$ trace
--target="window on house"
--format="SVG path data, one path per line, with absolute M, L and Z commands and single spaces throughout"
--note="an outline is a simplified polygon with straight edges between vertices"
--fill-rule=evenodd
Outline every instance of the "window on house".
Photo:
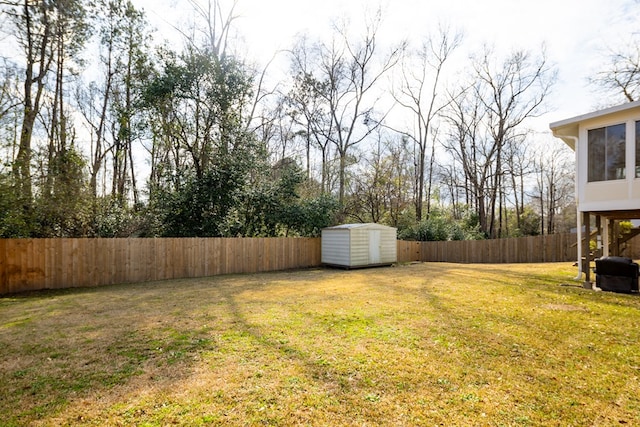
M 590 130 L 588 132 L 588 182 L 625 179 L 625 141 L 626 137 L 625 124 L 616 125 Z

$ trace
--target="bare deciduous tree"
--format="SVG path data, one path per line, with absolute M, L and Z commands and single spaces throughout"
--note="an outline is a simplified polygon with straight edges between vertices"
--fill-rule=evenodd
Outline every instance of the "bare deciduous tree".
M 416 174 L 414 179 L 416 191 L 414 204 L 417 221 L 421 221 L 423 216 L 423 202 L 426 197 L 428 217 L 430 210 L 431 191 L 433 183 L 433 163 L 435 159 L 435 152 L 434 123 L 439 113 L 452 100 L 440 95 L 441 79 L 445 63 L 462 42 L 462 34 L 441 26 L 437 34 L 428 38 L 417 51 L 412 51 L 404 57 L 399 88 L 393 94 L 396 102 L 403 107 L 411 112 L 414 122 L 414 131 L 399 131 L 415 143 L 416 149 L 414 161 Z M 430 163 L 427 168 L 427 155 L 430 150 Z M 425 195 L 425 180 L 427 186 Z
M 634 34 L 628 44 L 614 49 L 609 49 L 604 68 L 600 71 L 596 73 L 594 77 L 589 80 L 592 86 L 601 92 L 607 93 L 615 99 L 621 99 L 627 102 L 632 102 L 640 99 L 640 35 Z
M 556 79 L 556 71 L 549 65 L 543 47 L 541 57 L 533 58 L 530 52 L 522 51 L 513 52 L 501 63 L 496 65 L 493 61 L 491 49 L 486 49 L 483 55 L 474 62 L 474 69 L 480 85 L 475 86 L 477 96 L 486 112 L 486 127 L 492 140 L 490 152 L 495 156 L 495 171 L 492 184 L 493 192 L 489 200 L 489 221 L 486 230 L 491 237 L 498 237 L 500 233 L 496 226 L 496 205 L 504 174 L 504 150 L 509 141 L 517 137 L 517 129 L 528 119 L 535 117 L 545 112 L 543 103 Z
M 371 18 L 367 18 L 365 30 L 360 40 L 352 39 L 347 22 L 335 27 L 333 36 L 329 42 L 321 42 L 314 44 L 303 58 L 306 62 L 299 70 L 314 92 L 314 97 L 322 102 L 319 111 L 324 117 L 323 126 L 317 130 L 322 140 L 331 142 L 337 153 L 339 164 L 339 183 L 338 190 L 340 203 L 344 203 L 347 177 L 348 156 L 352 149 L 369 137 L 380 125 L 381 120 L 375 117 L 375 109 L 379 96 L 376 92 L 377 85 L 381 79 L 399 60 L 402 47 L 394 48 L 377 63 L 379 58 L 377 34 L 381 24 L 381 10 Z
M 234 21 L 239 18 L 235 13 L 238 0 L 233 1 L 228 11 L 224 9 L 220 0 L 207 0 L 204 4 L 196 0 L 188 0 L 198 18 L 198 22 L 205 23 L 203 28 L 194 23 L 193 32 L 200 32 L 203 36 L 203 40 L 198 40 L 195 34 L 187 36 L 185 33 L 185 41 L 195 48 L 199 49 L 203 48 L 207 51 L 215 58 L 219 59 L 223 57 L 226 53 L 230 36 Z
M 574 188 L 574 176 L 573 157 L 565 146 L 558 146 L 551 150 L 542 150 L 534 160 L 535 164 L 536 184 L 533 195 L 533 199 L 538 205 L 541 218 L 540 234 L 553 234 L 556 230 L 556 216 L 572 201 Z
M 509 170 L 509 144 L 526 143 L 522 137 L 526 121 L 543 113 L 545 100 L 555 80 L 556 72 L 546 59 L 544 49 L 539 57 L 533 57 L 530 52 L 516 51 L 510 54 L 502 61 L 497 61 L 492 50 L 485 47 L 482 55 L 473 59 L 472 84 L 464 96 L 453 102 L 448 117 L 454 131 L 449 140 L 447 147 L 464 169 L 479 220 L 481 229 L 487 236 L 498 237 L 502 234 L 500 217 L 505 198 L 505 175 L 514 172 Z

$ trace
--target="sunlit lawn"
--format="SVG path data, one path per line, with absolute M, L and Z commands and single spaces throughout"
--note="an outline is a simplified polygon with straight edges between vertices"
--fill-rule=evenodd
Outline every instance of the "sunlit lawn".
M 465 265 L 430 263 L 362 270 L 314 270 L 161 282 L 39 293 L 0 299 L 0 425 L 376 425 L 583 426 L 640 425 L 640 296 L 587 291 L 571 280 L 577 273 L 570 263 L 537 265 Z

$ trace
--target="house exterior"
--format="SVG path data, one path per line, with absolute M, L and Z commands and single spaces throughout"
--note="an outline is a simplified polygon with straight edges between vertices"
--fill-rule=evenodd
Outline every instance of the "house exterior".
M 619 255 L 620 246 L 618 224 L 620 220 L 640 219 L 640 101 L 620 105 L 552 123 L 550 125 L 553 135 L 561 139 L 575 151 L 576 167 L 575 195 L 578 214 L 578 252 L 580 271 L 579 277 L 583 271 L 586 276 L 585 284 L 590 283 L 590 254 L 589 241 L 595 238 L 602 248 L 602 255 Z M 593 222 L 595 218 L 595 233 L 591 233 Z M 583 235 L 589 229 L 589 236 Z
M 397 262 L 397 232 L 396 228 L 373 223 L 364 223 L 362 224 L 345 224 L 326 228 L 322 230 L 321 245 L 321 262 L 326 265 L 348 268 L 359 268 L 372 266 L 389 265 Z

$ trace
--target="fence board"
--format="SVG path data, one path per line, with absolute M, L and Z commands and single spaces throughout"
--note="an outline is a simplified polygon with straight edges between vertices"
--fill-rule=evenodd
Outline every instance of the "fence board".
M 5 239 L 0 239 L 0 284 L 7 284 L 8 289 L 8 271 L 7 252 L 6 248 L 7 242 Z M 9 289 L 6 290 L 9 291 Z
M 8 284 L 7 284 L 9 292 L 15 292 L 19 290 L 24 286 L 24 289 L 29 290 L 29 288 L 16 282 L 22 274 L 21 269 L 21 258 L 21 247 L 20 242 L 16 242 L 15 246 L 8 244 L 7 253 L 7 278 Z

